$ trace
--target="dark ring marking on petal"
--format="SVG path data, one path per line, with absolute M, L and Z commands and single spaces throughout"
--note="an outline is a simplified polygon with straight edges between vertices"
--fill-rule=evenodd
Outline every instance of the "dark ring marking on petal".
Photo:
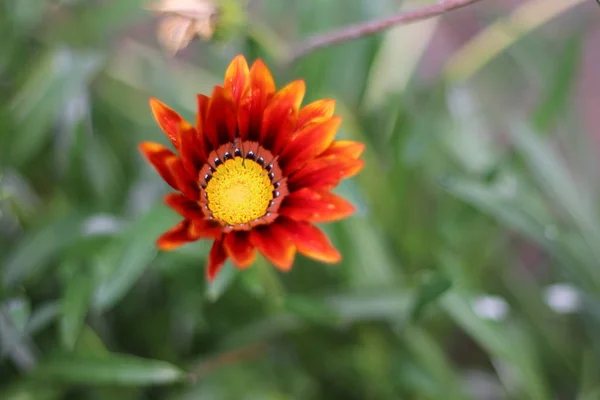
M 236 139 L 231 142 L 221 145 L 218 149 L 212 150 L 208 156 L 208 160 L 204 166 L 200 169 L 199 178 L 200 191 L 205 193 L 200 195 L 199 204 L 206 218 L 218 222 L 224 232 L 229 232 L 235 230 L 250 230 L 257 226 L 272 223 L 278 216 L 278 211 L 284 199 L 289 192 L 287 186 L 287 181 L 286 177 L 282 176 L 282 171 L 278 164 L 279 157 L 274 155 L 268 150 L 262 147 L 258 142 L 252 141 L 240 141 Z M 208 200 L 208 195 L 205 189 L 208 182 L 216 171 L 218 166 L 222 164 L 226 161 L 238 157 L 254 161 L 263 167 L 265 175 L 268 175 L 274 190 L 272 192 L 273 198 L 270 200 L 264 215 L 254 220 L 247 223 L 236 225 L 230 225 L 216 217 L 212 213 L 209 207 Z

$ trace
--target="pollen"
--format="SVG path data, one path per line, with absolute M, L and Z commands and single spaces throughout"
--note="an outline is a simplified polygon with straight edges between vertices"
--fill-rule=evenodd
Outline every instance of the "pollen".
M 265 215 L 273 196 L 274 187 L 267 173 L 262 166 L 254 161 L 240 157 L 235 157 L 224 162 L 217 167 L 205 189 L 208 199 L 208 207 L 214 217 L 230 225 L 244 224 L 257 219 Z

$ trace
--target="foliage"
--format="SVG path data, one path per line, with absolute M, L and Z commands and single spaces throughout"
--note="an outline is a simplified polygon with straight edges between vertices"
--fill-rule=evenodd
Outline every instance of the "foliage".
M 249 31 L 227 43 L 194 43 L 173 60 L 161 53 L 154 35 L 152 18 L 141 0 L 97 1 L 6 0 L 0 6 L 0 174 L 0 399 L 59 399 L 63 398 L 268 399 L 596 399 L 600 394 L 600 268 L 600 223 L 594 171 L 598 158 L 574 113 L 574 94 L 585 27 L 559 30 L 562 41 L 536 30 L 497 57 L 466 82 L 427 80 L 414 67 L 429 48 L 418 40 L 432 36 L 438 23 L 431 21 L 314 52 L 290 66 L 280 62 L 293 43 L 312 33 L 396 12 L 395 2 L 363 0 L 295 1 L 268 0 L 251 2 Z M 345 258 L 339 266 L 328 266 L 300 258 L 292 271 L 284 275 L 261 261 L 243 273 L 227 265 L 213 284 L 206 283 L 204 269 L 209 243 L 197 242 L 169 254 L 156 251 L 154 240 L 178 218 L 161 203 L 167 187 L 138 154 L 137 144 L 144 139 L 167 143 L 152 118 L 147 98 L 158 97 L 192 120 L 196 93 L 208 93 L 220 80 L 226 65 L 238 53 L 265 58 L 280 85 L 296 77 L 307 80 L 307 101 L 332 96 L 344 121 L 339 136 L 367 143 L 364 171 L 340 189 L 360 210 L 352 219 L 324 227 Z M 528 92 L 537 92 L 535 107 L 524 111 L 519 100 Z M 569 310 L 552 302 L 552 295 L 576 301 Z M 493 22 L 485 9 L 485 2 L 478 6 L 481 23 Z

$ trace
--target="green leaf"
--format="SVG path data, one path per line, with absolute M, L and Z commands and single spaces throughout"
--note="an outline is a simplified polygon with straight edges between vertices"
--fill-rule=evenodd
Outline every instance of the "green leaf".
M 109 357 L 87 356 L 79 356 L 74 354 L 70 356 L 58 356 L 41 363 L 32 375 L 32 379 L 45 380 L 75 384 L 98 385 L 155 385 L 176 383 L 186 377 L 185 372 L 168 362 L 112 353 Z
M 236 273 L 236 269 L 230 262 L 226 262 L 221 269 L 215 278 L 214 281 L 210 282 L 207 279 L 207 284 L 206 297 L 211 301 L 216 301 L 227 289 L 232 283 L 237 274 Z
M 102 340 L 91 327 L 85 324 L 82 328 L 74 346 L 74 352 L 81 356 L 86 356 L 102 358 L 111 356 L 111 354 L 106 347 Z
M 19 382 L 10 386 L 7 389 L 0 392 L 0 397 L 4 400 L 59 400 L 64 398 L 64 396 L 59 389 L 51 387 L 53 385 L 42 386 L 26 381 L 24 382 Z
M 24 298 L 16 298 L 14 299 L 5 301 L 4 306 L 15 327 L 19 332 L 23 332 L 30 317 L 31 311 L 31 306 L 28 300 Z
M 542 400 L 550 398 L 549 387 L 544 376 L 533 339 L 523 327 L 513 322 L 501 324 L 495 321 L 486 320 L 481 318 L 473 311 L 470 301 L 471 297 L 465 293 L 457 290 L 453 290 L 445 295 L 441 303 L 448 314 L 467 334 L 488 352 L 492 360 L 496 359 L 515 372 L 515 377 L 521 389 L 526 393 L 528 399 L 537 400 Z
M 600 398 L 600 384 L 598 381 L 598 376 L 600 376 L 600 366 L 595 352 L 591 352 L 583 354 L 581 378 L 581 381 L 577 400 L 595 400 Z
M 341 320 L 338 314 L 332 308 L 322 301 L 299 295 L 287 295 L 284 299 L 284 308 L 308 322 L 320 325 L 331 326 L 339 324 Z
M 497 219 L 502 224 L 512 229 L 515 229 L 529 238 L 541 243 L 545 243 L 545 227 L 542 221 L 536 218 L 534 214 L 523 209 L 524 202 L 516 196 L 509 196 L 500 187 L 492 185 L 485 185 L 476 181 L 461 179 L 445 179 L 442 183 L 450 193 Z
M 60 314 L 60 306 L 59 302 L 48 302 L 40 305 L 34 310 L 30 318 L 27 323 L 26 332 L 31 335 L 34 335 L 39 332 L 45 328 L 57 318 Z
M 80 272 L 70 279 L 67 286 L 66 291 L 62 299 L 61 304 L 62 317 L 60 321 L 60 328 L 61 340 L 64 347 L 69 350 L 73 349 L 84 323 L 84 320 L 88 307 L 92 290 L 92 281 L 88 274 Z
M 29 232 L 26 237 L 21 240 L 17 246 L 8 257 L 4 267 L 3 276 L 4 283 L 8 286 L 14 286 L 19 284 L 24 280 L 41 271 L 44 267 L 48 266 L 50 260 L 66 247 L 81 237 L 82 219 L 77 216 L 71 216 L 69 217 L 49 222 L 39 229 Z
M 12 100 L 10 106 L 11 113 L 19 127 L 19 135 L 14 135 L 11 145 L 10 160 L 16 165 L 22 165 L 36 155 L 44 146 L 48 137 L 52 132 L 51 127 L 70 99 L 79 94 L 101 67 L 104 58 L 95 52 L 77 52 L 62 48 L 55 48 L 42 55 L 30 68 L 31 72 L 26 82 Z
M 561 116 L 563 111 L 568 108 L 568 103 L 572 98 L 571 94 L 577 81 L 582 49 L 581 37 L 575 37 L 570 40 L 564 45 L 564 49 L 561 55 L 555 58 L 558 64 L 551 79 L 548 79 L 549 83 L 546 93 L 534 114 L 533 119 L 533 123 L 542 133 L 548 130 L 553 122 Z
M 380 292 L 370 293 L 349 293 L 327 296 L 325 299 L 325 303 L 338 314 L 343 322 L 348 323 L 383 320 L 394 321 L 392 322 L 404 321 L 409 317 L 412 304 L 413 304 L 414 292 L 410 290 L 402 290 L 401 293 Z
M 445 399 L 467 399 L 461 386 L 459 377 L 457 376 L 456 367 L 451 364 L 444 353 L 445 351 L 426 330 L 413 326 L 407 326 L 400 332 L 406 342 L 409 352 L 413 354 L 418 363 L 422 365 L 432 376 L 443 394 Z
M 97 287 L 94 294 L 93 303 L 96 308 L 103 310 L 111 307 L 125 295 L 137 281 L 143 273 L 145 269 L 157 254 L 156 240 L 162 233 L 170 228 L 176 222 L 177 218 L 172 211 L 161 204 L 152 209 L 136 221 L 119 237 L 115 238 L 115 242 L 110 246 L 106 261 L 113 270 Z
M 452 282 L 445 276 L 436 272 L 431 272 L 424 274 L 421 278 L 421 284 L 419 288 L 411 314 L 411 318 L 416 321 L 420 318 L 425 308 L 438 299 L 452 287 Z

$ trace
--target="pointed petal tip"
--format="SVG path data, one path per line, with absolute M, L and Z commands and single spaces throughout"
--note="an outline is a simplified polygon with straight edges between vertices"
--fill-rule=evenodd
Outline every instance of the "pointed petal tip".
M 209 253 L 208 262 L 206 269 L 206 275 L 209 282 L 215 281 L 214 280 L 227 259 L 227 255 L 224 249 L 222 237 L 214 241 Z
M 162 251 L 172 251 L 181 246 L 183 244 L 181 243 L 175 243 L 171 241 L 165 239 L 161 237 L 161 238 L 157 239 L 156 244 L 158 248 Z
M 330 264 L 338 264 L 342 259 L 342 255 L 337 249 L 333 248 L 326 252 L 324 251 L 318 253 L 316 252 L 312 252 L 307 251 L 306 254 L 307 256 L 323 263 Z
M 155 154 L 163 152 L 165 154 L 173 155 L 173 153 L 167 148 L 163 145 L 159 143 L 147 141 L 145 141 L 138 144 L 138 148 L 143 155 L 154 165 L 153 158 Z
M 155 116 L 156 117 L 163 111 L 167 108 L 168 109 L 169 107 L 165 104 L 156 98 L 152 97 L 149 100 L 149 104 L 152 112 Z
M 237 55 L 231 62 L 225 72 L 224 84 L 224 88 L 230 91 L 235 101 L 239 102 L 242 96 L 247 90 L 250 84 L 250 70 L 244 55 Z
M 237 54 L 232 60 L 230 64 L 230 66 L 235 64 L 239 64 L 243 65 L 244 63 L 247 67 L 247 61 L 246 57 L 242 54 Z

